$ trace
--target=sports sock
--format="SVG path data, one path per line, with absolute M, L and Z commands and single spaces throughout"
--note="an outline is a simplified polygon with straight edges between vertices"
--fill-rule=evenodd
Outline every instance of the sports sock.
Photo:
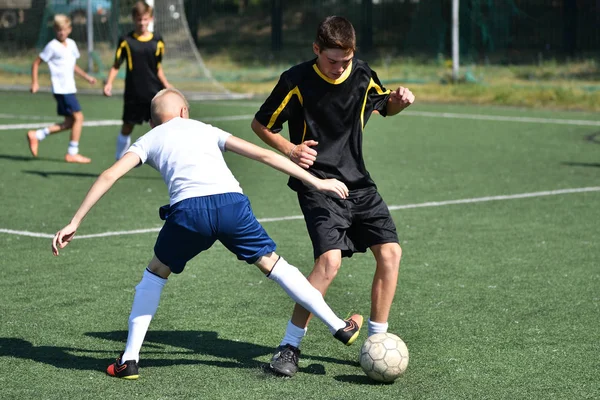
M 131 142 L 131 140 L 130 135 L 124 135 L 120 132 L 117 138 L 116 149 L 115 158 L 118 160 L 123 156 L 129 147 Z
M 129 319 L 129 330 L 127 342 L 121 361 L 134 360 L 139 363 L 139 355 L 143 341 L 149 327 L 149 325 L 158 307 L 162 290 L 168 279 L 164 279 L 152 273 L 146 269 L 140 282 L 137 286 Z
M 79 153 L 79 143 L 76 141 L 70 141 L 69 143 L 68 150 L 68 154 L 73 155 L 75 155 Z
M 383 323 L 375 322 L 368 319 L 368 336 L 371 336 L 377 333 L 386 333 L 388 329 L 388 324 L 387 322 Z
M 312 286 L 303 274 L 295 267 L 286 262 L 282 257 L 280 257 L 267 277 L 278 283 L 291 298 L 296 302 L 312 313 L 326 324 L 331 333 L 334 334 L 338 330 L 346 326 L 345 322 L 334 313 L 324 300 L 320 292 Z
M 306 334 L 307 329 L 298 327 L 289 320 L 287 325 L 285 334 L 280 345 L 290 344 L 295 347 L 299 348 L 301 341 Z
M 45 128 L 36 130 L 36 138 L 40 141 L 44 140 L 50 133 L 48 127 Z

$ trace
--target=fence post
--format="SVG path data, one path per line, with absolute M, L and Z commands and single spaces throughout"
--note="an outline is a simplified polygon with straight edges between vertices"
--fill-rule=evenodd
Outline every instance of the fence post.
M 459 72 L 459 0 L 452 0 L 452 77 L 454 82 L 458 82 Z
M 271 0 L 271 43 L 272 51 L 277 52 L 281 50 L 282 46 L 282 10 L 283 6 L 281 0 Z

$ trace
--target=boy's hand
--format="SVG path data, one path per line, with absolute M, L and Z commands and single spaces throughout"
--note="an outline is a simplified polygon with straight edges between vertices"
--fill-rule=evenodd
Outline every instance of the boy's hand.
M 309 169 L 314 163 L 316 159 L 317 155 L 317 151 L 310 147 L 318 145 L 318 142 L 313 140 L 307 140 L 301 144 L 296 146 L 290 151 L 289 156 L 290 160 L 297 164 L 301 167 L 305 169 Z
M 112 84 L 106 83 L 104 86 L 103 90 L 103 94 L 108 97 L 110 97 L 112 94 Z
M 36 82 L 35 82 L 31 84 L 31 88 L 30 89 L 31 93 L 36 93 L 39 89 L 39 84 Z
M 72 240 L 77 229 L 77 225 L 71 223 L 66 226 L 58 232 L 56 234 L 52 242 L 52 251 L 55 256 L 60 255 L 58 250 L 63 248 Z
M 86 78 L 86 79 L 88 82 L 88 83 L 93 85 L 96 84 L 97 81 L 95 77 L 88 75 Z
M 319 179 L 317 185 L 316 183 L 316 188 L 321 191 L 331 192 L 335 194 L 344 200 L 348 195 L 349 191 L 346 185 L 342 182 L 336 179 L 327 179 L 323 180 Z
M 403 87 L 399 87 L 394 91 L 390 93 L 389 102 L 397 104 L 401 106 L 401 108 L 405 108 L 409 106 L 414 102 L 415 98 L 414 94 L 407 88 Z

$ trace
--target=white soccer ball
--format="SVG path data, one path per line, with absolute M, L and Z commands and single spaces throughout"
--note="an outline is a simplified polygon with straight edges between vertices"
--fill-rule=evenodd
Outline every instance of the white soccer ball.
M 389 383 L 395 381 L 406 370 L 409 360 L 409 353 L 406 345 L 402 339 L 395 335 L 390 333 L 379 333 L 368 337 L 361 348 L 359 362 L 365 374 L 375 381 Z

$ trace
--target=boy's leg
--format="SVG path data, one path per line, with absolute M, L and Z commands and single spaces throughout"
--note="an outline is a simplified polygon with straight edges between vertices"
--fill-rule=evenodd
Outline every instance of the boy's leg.
M 318 290 L 313 287 L 297 268 L 287 263 L 283 258 L 279 258 L 274 252 L 261 258 L 256 264 L 264 273 L 271 268 L 267 276 L 278 283 L 294 301 L 313 313 L 326 324 L 336 339 L 350 346 L 358 337 L 363 321 L 363 317 L 356 314 L 345 320 L 341 320 L 329 307 Z M 271 369 L 277 373 L 288 376 L 292 376 L 298 371 L 298 360 L 300 353 L 298 345 L 291 339 L 280 345 L 272 359 L 270 365 Z M 290 331 L 301 338 L 305 332 L 304 328 L 297 327 L 289 322 L 286 334 Z
M 79 152 L 79 143 L 81 136 L 84 118 L 82 111 L 74 111 L 71 116 L 72 124 L 71 133 L 69 145 L 67 153 L 65 156 L 65 161 L 72 163 L 90 163 L 91 159 L 87 157 L 82 156 Z
M 35 130 L 30 130 L 27 134 L 27 138 L 31 154 L 35 157 L 37 157 L 38 153 L 39 142 L 45 139 L 48 135 L 60 132 L 71 128 L 73 124 L 73 120 L 72 117 L 67 116 L 62 123 L 52 125 L 48 127 Z
M 387 332 L 389 314 L 396 290 L 402 251 L 399 243 L 386 243 L 370 247 L 376 259 L 376 269 L 372 285 L 371 302 L 371 312 L 368 324 L 368 336 L 378 333 Z
M 134 125 L 133 123 L 123 122 L 121 130 L 117 138 L 116 145 L 116 150 L 115 157 L 118 161 L 122 157 L 130 146 L 131 142 L 131 134 L 133 131 Z
M 148 330 L 150 322 L 155 314 L 158 307 L 162 290 L 171 271 L 167 266 L 162 263 L 154 256 L 144 273 L 141 282 L 137 285 L 129 321 L 129 332 L 125 350 L 117 360 L 107 368 L 107 373 L 112 376 L 128 379 L 138 379 L 138 369 L 139 355 L 143 341 Z

